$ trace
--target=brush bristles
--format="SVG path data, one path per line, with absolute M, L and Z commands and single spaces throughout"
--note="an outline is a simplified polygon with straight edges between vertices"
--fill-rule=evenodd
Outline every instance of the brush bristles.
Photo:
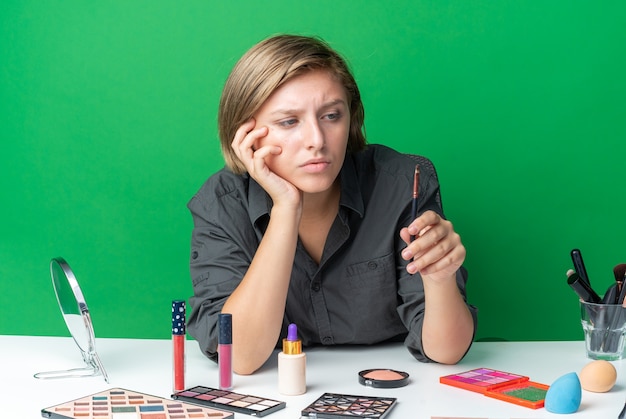
M 626 273 L 626 263 L 622 263 L 615 266 L 613 269 L 614 276 L 616 281 L 623 281 L 625 277 Z

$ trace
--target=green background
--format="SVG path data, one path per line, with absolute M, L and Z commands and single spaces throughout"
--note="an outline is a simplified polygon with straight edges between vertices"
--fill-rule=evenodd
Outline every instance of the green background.
M 215 1 L 210 0 L 4 1 L 0 7 L 0 276 L 1 334 L 66 335 L 49 278 L 48 261 L 62 255 L 75 270 L 91 310 L 97 337 L 169 338 L 171 299 L 188 298 L 192 292 L 187 263 L 192 222 L 185 204 L 209 175 L 223 165 L 217 142 L 216 113 L 221 88 L 233 64 L 250 46 L 269 35 L 285 32 L 321 36 L 346 56 L 354 71 L 365 102 L 368 140 L 432 158 L 439 172 L 445 209 L 468 249 L 466 265 L 470 273 L 469 300 L 480 308 L 477 338 L 520 340 L 582 339 L 576 297 L 565 281 L 571 248 L 581 248 L 593 284 L 601 295 L 613 280 L 612 266 L 626 261 L 625 181 L 626 165 L 626 4 L 622 1 L 311 1 Z

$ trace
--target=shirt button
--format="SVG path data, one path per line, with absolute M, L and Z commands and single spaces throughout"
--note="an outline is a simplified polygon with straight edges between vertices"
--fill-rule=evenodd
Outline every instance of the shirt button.
M 326 345 L 330 345 L 332 342 L 332 338 L 330 337 L 325 337 L 322 339 L 322 343 Z
M 314 282 L 311 287 L 313 291 L 317 292 L 319 291 L 321 287 L 319 282 Z
M 192 254 L 192 259 L 194 259 L 194 260 L 198 258 L 198 253 L 197 251 L 193 251 Z
M 368 262 L 368 265 L 367 265 L 370 270 L 375 270 L 377 267 L 377 263 L 373 261 Z

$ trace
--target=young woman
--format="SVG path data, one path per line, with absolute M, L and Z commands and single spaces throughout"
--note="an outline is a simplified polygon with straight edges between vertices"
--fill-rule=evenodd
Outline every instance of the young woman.
M 470 347 L 475 329 L 476 311 L 465 299 L 465 248 L 436 199 L 439 187 L 433 173 L 422 172 L 419 179 L 418 218 L 411 218 L 411 201 L 415 163 L 404 155 L 380 145 L 367 145 L 363 131 L 364 111 L 356 82 L 342 57 L 322 40 L 305 36 L 279 35 L 260 42 L 247 52 L 234 67 L 223 89 L 218 118 L 220 140 L 227 168 L 212 175 L 188 204 L 194 222 L 190 267 L 194 290 L 187 328 L 208 358 L 217 359 L 217 317 L 220 312 L 233 314 L 233 364 L 235 372 L 248 375 L 262 366 L 285 335 L 289 323 L 296 323 L 303 345 L 372 344 L 401 338 L 417 360 L 456 364 Z

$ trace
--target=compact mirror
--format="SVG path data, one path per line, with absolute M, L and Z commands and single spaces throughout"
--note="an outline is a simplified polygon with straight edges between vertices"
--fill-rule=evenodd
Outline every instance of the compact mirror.
M 109 382 L 108 377 L 95 349 L 95 336 L 87 304 L 74 274 L 67 262 L 61 257 L 51 259 L 50 270 L 53 286 L 61 312 L 69 331 L 78 347 L 81 353 L 86 366 L 84 367 L 66 370 L 45 372 L 35 374 L 35 378 L 46 379 L 57 378 L 86 377 L 102 375 L 105 381 Z

